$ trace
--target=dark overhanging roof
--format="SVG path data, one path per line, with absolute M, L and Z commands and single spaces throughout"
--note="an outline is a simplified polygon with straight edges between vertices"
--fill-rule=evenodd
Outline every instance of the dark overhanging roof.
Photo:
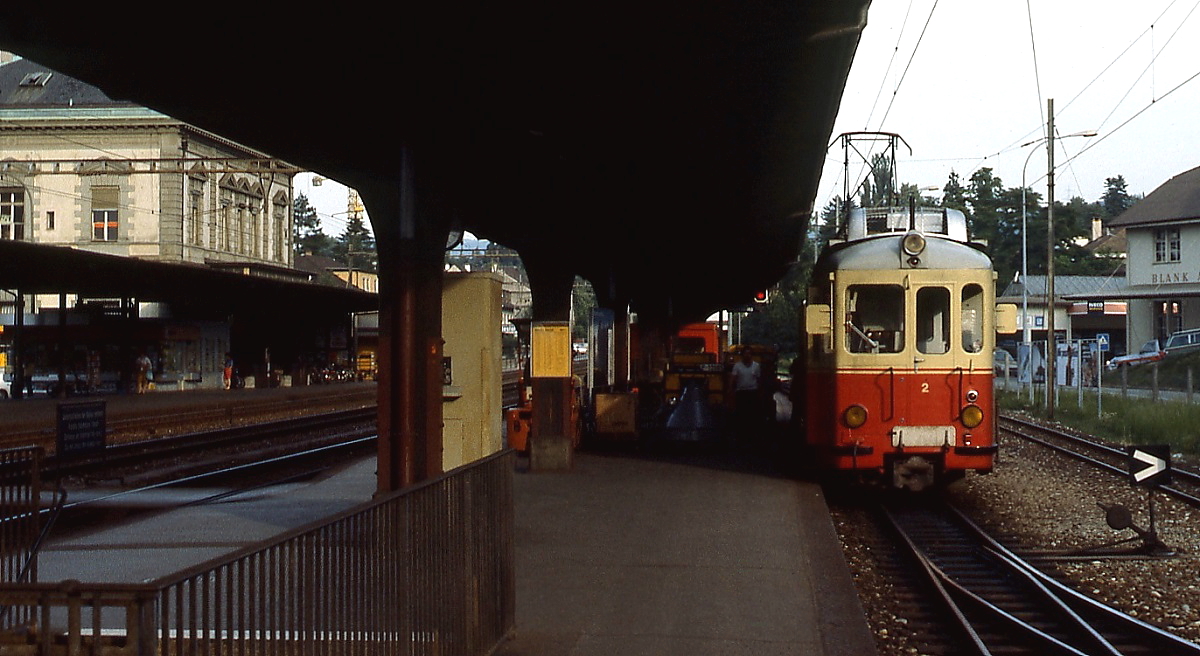
M 1150 224 L 1200 220 L 1200 166 L 1173 177 L 1109 222 L 1110 226 L 1125 227 Z
M 111 255 L 64 247 L 6 240 L 0 240 L 0 286 L 7 290 L 30 294 L 76 294 L 93 298 L 133 298 L 140 301 L 192 305 L 212 313 L 250 312 L 256 315 L 305 314 L 373 311 L 378 309 L 378 296 L 358 289 L 336 287 L 314 283 L 282 280 L 214 269 L 203 265 L 171 263 Z
M 307 37 L 320 27 L 311 14 L 264 3 L 240 5 L 235 16 L 190 14 L 183 32 L 176 18 L 147 9 L 143 17 L 97 4 L 62 9 L 53 3 L 19 3 L 7 8 L 0 24 L 0 46 L 100 87 L 112 98 L 133 101 L 358 188 L 375 221 L 390 221 L 392 207 L 371 206 L 374 198 L 392 204 L 402 147 L 417 152 L 426 200 L 476 234 L 517 249 L 531 270 L 584 275 L 606 303 L 632 302 L 641 317 L 692 319 L 748 300 L 754 291 L 777 281 L 800 250 L 845 81 L 870 0 L 800 0 L 607 3 L 583 6 L 538 0 L 525 3 L 404 3 L 395 7 L 342 2 L 338 9 L 353 26 L 350 44 Z M 185 35 L 204 35 L 195 45 Z

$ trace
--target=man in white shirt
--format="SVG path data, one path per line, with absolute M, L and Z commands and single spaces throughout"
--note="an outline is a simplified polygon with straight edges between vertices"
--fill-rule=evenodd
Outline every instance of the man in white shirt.
M 743 345 L 739 361 L 733 365 L 731 373 L 731 387 L 734 393 L 735 429 L 740 434 L 735 436 L 745 442 L 758 436 L 752 434 L 761 428 L 758 421 L 761 410 L 760 392 L 761 386 L 761 364 L 753 358 L 753 354 L 748 346 Z

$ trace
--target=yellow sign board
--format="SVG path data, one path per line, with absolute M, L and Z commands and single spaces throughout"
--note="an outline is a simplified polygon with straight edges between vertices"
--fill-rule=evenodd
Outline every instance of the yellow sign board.
M 569 322 L 540 322 L 532 324 L 531 337 L 531 375 L 535 378 L 566 378 L 572 376 L 572 352 Z

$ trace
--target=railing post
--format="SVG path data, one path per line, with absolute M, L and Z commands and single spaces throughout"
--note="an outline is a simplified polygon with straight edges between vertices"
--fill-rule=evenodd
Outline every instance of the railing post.
M 126 630 L 128 643 L 127 652 L 134 656 L 153 656 L 157 655 L 158 628 L 155 623 L 157 594 L 149 592 L 141 592 L 136 594 L 134 598 L 126 607 Z
M 82 624 L 81 611 L 82 599 L 79 582 L 74 580 L 63 581 L 63 590 L 67 597 L 67 612 L 68 616 L 67 627 L 67 655 L 72 656 L 82 656 Z M 49 630 L 49 627 L 44 627 L 44 630 Z

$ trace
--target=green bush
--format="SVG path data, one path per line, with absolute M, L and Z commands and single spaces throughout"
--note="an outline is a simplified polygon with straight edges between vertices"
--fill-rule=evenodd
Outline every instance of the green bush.
M 1098 417 L 1095 392 L 1084 392 L 1082 405 L 1078 405 L 1078 393 L 1073 388 L 1061 388 L 1055 416 L 1057 422 L 1117 444 L 1171 444 L 1173 451 L 1189 454 L 1200 454 L 1200 405 L 1177 401 L 1164 401 L 1152 402 L 1147 398 L 1124 398 L 1119 394 L 1105 394 L 1102 404 L 1102 412 Z M 1041 417 L 1045 415 L 1042 402 L 1045 393 L 1038 389 L 1033 405 L 1029 403 L 1028 394 L 997 389 L 997 407 L 1002 411 L 1023 411 L 1031 415 Z M 1200 377 L 1200 366 L 1196 373 Z

